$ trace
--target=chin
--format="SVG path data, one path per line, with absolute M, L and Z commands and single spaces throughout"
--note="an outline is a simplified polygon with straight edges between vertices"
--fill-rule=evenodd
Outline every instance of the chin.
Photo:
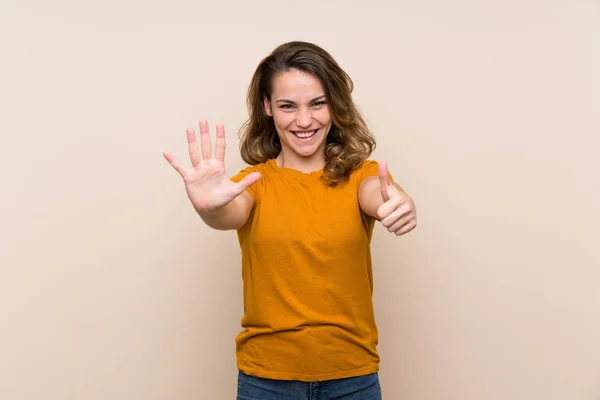
M 302 157 L 306 158 L 310 158 L 314 156 L 317 152 L 317 149 L 310 151 L 301 151 L 297 150 L 296 153 Z
M 324 151 L 325 143 L 324 139 L 318 142 L 304 145 L 305 146 L 299 145 L 295 145 L 291 146 L 294 151 L 298 154 L 304 157 L 310 157 L 321 151 L 325 152 Z

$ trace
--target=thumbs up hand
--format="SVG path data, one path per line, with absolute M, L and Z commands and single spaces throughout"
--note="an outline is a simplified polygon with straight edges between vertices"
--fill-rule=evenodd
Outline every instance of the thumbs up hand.
M 383 160 L 379 165 L 378 173 L 380 181 L 380 187 L 383 204 L 377 209 L 377 215 L 383 225 L 390 232 L 399 236 L 408 233 L 416 227 L 416 212 L 414 204 L 411 198 L 397 186 L 391 183 L 389 178 L 387 164 Z

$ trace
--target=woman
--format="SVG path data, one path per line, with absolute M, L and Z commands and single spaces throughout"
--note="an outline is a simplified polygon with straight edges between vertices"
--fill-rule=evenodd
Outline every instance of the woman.
M 236 229 L 242 253 L 244 315 L 241 322 L 244 330 L 237 336 L 238 400 L 327 399 L 380 399 L 378 337 L 372 302 L 373 285 L 370 244 L 375 221 L 379 221 L 392 233 L 403 235 L 416 227 L 414 202 L 392 179 L 385 163 L 368 160 L 375 147 L 375 142 L 351 97 L 353 86 L 351 79 L 325 50 L 311 43 L 291 42 L 279 46 L 259 64 L 250 85 L 247 98 L 250 117 L 241 130 L 241 156 L 250 165 L 229 179 L 224 169 L 225 135 L 223 125 L 217 125 L 214 158 L 207 121 L 200 121 L 201 155 L 198 151 L 194 129 L 186 130 L 192 167 L 185 169 L 167 152 L 164 156 L 183 178 L 189 199 L 205 223 L 216 230 Z

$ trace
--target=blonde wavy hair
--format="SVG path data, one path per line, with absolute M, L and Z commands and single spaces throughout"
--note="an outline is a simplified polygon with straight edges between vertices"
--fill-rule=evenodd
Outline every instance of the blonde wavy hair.
M 328 186 L 335 186 L 347 179 L 351 172 L 362 164 L 374 151 L 376 144 L 374 139 L 352 98 L 353 82 L 349 76 L 338 64 L 329 53 L 317 45 L 307 42 L 295 41 L 281 44 L 260 62 L 253 76 L 247 92 L 247 103 L 249 118 L 239 129 L 241 158 L 250 165 L 256 165 L 277 157 L 281 150 L 281 144 L 272 118 L 265 113 L 263 98 L 271 99 L 272 81 L 276 74 L 295 69 L 311 74 L 319 79 L 323 87 L 332 119 L 332 125 L 327 138 L 325 153 L 326 163 L 323 176 Z

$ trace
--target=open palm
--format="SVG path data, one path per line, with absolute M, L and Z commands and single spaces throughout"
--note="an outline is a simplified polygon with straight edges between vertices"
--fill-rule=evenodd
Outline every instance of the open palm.
M 212 147 L 207 120 L 200 120 L 200 138 L 202 155 L 201 159 L 198 148 L 195 131 L 191 128 L 186 130 L 192 168 L 186 168 L 176 161 L 171 153 L 167 152 L 163 154 L 166 159 L 183 178 L 188 196 L 194 207 L 198 211 L 210 212 L 226 205 L 261 177 L 260 173 L 253 172 L 237 183 L 230 180 L 226 174 L 224 162 L 225 148 L 225 131 L 222 124 L 218 124 L 216 128 L 216 142 L 214 158 L 212 156 Z

